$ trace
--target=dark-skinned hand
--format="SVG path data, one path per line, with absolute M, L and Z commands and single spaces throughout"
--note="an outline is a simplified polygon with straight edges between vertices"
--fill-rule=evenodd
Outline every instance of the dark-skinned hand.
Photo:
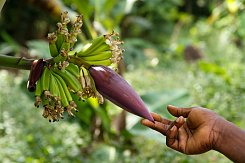
M 158 114 L 154 113 L 151 113 L 156 123 L 154 123 L 146 119 L 142 120 L 141 123 L 146 126 L 151 128 L 163 134 L 166 138 L 166 142 L 167 146 L 173 149 L 186 154 L 198 154 L 203 153 L 211 149 L 214 149 L 219 137 L 222 127 L 223 118 L 219 116 L 214 112 L 204 108 L 199 107 L 185 108 L 179 108 L 172 106 L 168 106 L 167 108 L 170 114 L 178 118 L 174 121 L 171 121 L 162 117 Z

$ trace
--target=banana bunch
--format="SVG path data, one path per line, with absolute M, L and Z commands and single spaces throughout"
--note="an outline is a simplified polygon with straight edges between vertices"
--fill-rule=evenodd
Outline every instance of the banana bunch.
M 80 52 L 76 53 L 75 52 L 75 56 L 82 58 L 84 61 L 91 65 L 101 65 L 108 66 L 112 65 L 113 68 L 117 67 L 118 64 L 122 58 L 122 55 L 123 51 L 120 47 L 120 46 L 123 42 L 120 40 L 119 39 L 118 34 L 113 31 L 111 34 L 103 35 L 96 38 L 90 43 L 86 44 L 82 50 Z
M 67 12 L 61 13 L 61 21 L 57 24 L 58 28 L 56 32 L 48 34 L 49 45 L 50 53 L 52 58 L 47 60 L 39 60 L 41 66 L 34 66 L 30 73 L 29 82 L 28 86 L 29 90 L 33 90 L 35 85 L 35 101 L 34 105 L 38 108 L 41 104 L 44 108 L 43 117 L 48 119 L 50 122 L 54 121 L 58 121 L 63 118 L 63 113 L 66 111 L 69 115 L 74 116 L 73 111 L 77 111 L 77 105 L 73 97 L 75 97 L 81 100 L 85 100 L 88 98 L 97 98 L 99 103 L 103 103 L 104 101 L 103 96 L 97 91 L 95 83 L 92 76 L 90 75 L 89 68 L 93 66 L 97 66 L 101 65 L 106 66 L 110 66 L 115 69 L 116 69 L 119 62 L 122 58 L 123 51 L 120 47 L 123 42 L 119 40 L 118 34 L 114 32 L 110 34 L 100 36 L 96 38 L 89 43 L 85 44 L 81 50 L 77 51 L 73 50 L 74 46 L 77 41 L 77 37 L 81 32 L 82 20 L 82 16 L 78 16 L 74 23 L 70 26 L 70 20 Z M 38 78 L 35 74 L 39 74 Z
M 68 12 L 65 12 L 61 14 L 61 22 L 57 23 L 58 28 L 57 31 L 52 33 L 48 34 L 49 45 L 50 53 L 53 58 L 53 62 L 57 64 L 62 67 L 63 65 L 64 67 L 66 66 L 62 63 L 68 59 L 68 53 L 72 50 L 74 45 L 77 41 L 77 35 L 81 33 L 81 31 L 80 29 L 83 23 L 82 21 L 82 17 L 81 15 L 77 16 L 77 18 L 71 27 L 68 26 L 70 22 L 70 20 L 68 17 Z M 69 28 L 70 30 L 67 29 Z
M 103 98 L 96 89 L 93 79 L 90 75 L 87 69 L 83 67 L 79 67 L 73 63 L 69 63 L 64 69 L 60 69 L 58 65 L 45 65 L 43 68 L 43 72 L 39 80 L 37 81 L 35 93 L 35 106 L 38 107 L 42 104 L 44 108 L 43 117 L 47 118 L 51 122 L 57 121 L 61 118 L 63 118 L 64 111 L 67 111 L 68 115 L 74 116 L 73 111 L 77 111 L 77 106 L 74 100 L 73 101 L 73 96 L 78 96 L 82 100 L 92 97 L 98 97 L 98 102 L 103 104 Z
M 69 115 L 73 116 L 72 110 L 73 110 L 77 111 L 76 107 L 77 107 L 76 103 L 74 102 L 72 96 L 71 97 L 72 92 L 74 94 L 82 90 L 81 85 L 78 79 L 71 73 L 76 73 L 76 69 L 70 67 L 72 66 L 68 66 L 69 70 L 67 69 L 61 70 L 56 66 L 44 66 L 43 68 L 43 72 L 41 77 L 37 82 L 35 94 L 35 106 L 38 107 L 42 104 L 44 108 L 43 117 L 47 118 L 50 122 L 53 121 L 57 121 L 61 118 L 63 118 L 63 113 L 65 109 Z M 72 65 L 76 68 L 75 65 Z

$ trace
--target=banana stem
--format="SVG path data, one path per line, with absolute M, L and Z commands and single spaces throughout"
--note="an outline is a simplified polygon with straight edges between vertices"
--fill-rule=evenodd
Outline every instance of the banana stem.
M 30 70 L 31 68 L 32 62 L 35 60 L 33 59 L 28 59 L 21 57 L 8 56 L 4 55 L 0 55 L 0 67 L 7 68 L 13 68 L 26 70 Z
M 31 70 L 32 62 L 35 60 L 33 59 L 29 59 L 21 57 L 8 56 L 4 55 L 0 55 L 0 67 L 3 68 L 13 68 L 27 70 Z M 92 66 L 91 65 L 82 59 L 78 57 L 74 57 L 72 55 L 69 59 L 69 62 L 76 64 L 76 65 L 86 67 L 84 68 L 88 69 Z M 51 58 L 52 59 L 47 59 L 46 61 L 51 64 L 53 63 L 53 59 Z

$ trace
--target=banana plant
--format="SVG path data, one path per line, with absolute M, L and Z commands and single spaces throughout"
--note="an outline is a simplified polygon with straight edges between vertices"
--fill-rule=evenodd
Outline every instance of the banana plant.
M 28 90 L 35 93 L 35 100 L 34 105 L 37 107 L 43 106 L 43 117 L 48 119 L 51 122 L 58 121 L 63 118 L 63 113 L 67 111 L 67 115 L 74 116 L 74 111 L 77 112 L 77 104 L 75 99 L 84 100 L 91 98 L 96 98 L 101 105 L 104 101 L 103 96 L 124 109 L 132 113 L 150 120 L 153 121 L 153 119 L 149 113 L 143 102 L 138 95 L 125 80 L 116 73 L 118 65 L 122 58 L 123 49 L 121 47 L 123 42 L 119 39 L 118 34 L 114 32 L 100 36 L 99 36 L 78 50 L 75 46 L 77 40 L 77 36 L 81 33 L 80 29 L 83 23 L 81 14 L 78 16 L 73 24 L 68 17 L 68 12 L 63 12 L 61 15 L 61 21 L 57 24 L 58 30 L 55 32 L 48 34 L 49 47 L 51 58 L 47 59 L 29 60 L 22 58 L 14 60 L 1 56 L 0 65 L 7 66 L 12 65 L 26 69 L 30 69 L 29 79 L 27 85 Z

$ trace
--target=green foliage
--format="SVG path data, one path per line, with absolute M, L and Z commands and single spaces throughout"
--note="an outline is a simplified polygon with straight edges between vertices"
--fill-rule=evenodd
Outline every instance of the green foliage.
M 13 75 L 8 75 L 7 71 L 0 71 L 1 82 L 0 87 L 1 89 L 0 96 L 5 98 L 0 98 L 0 146 L 4 148 L 4 149 L 0 151 L 1 162 L 58 162 L 65 161 L 63 162 L 75 161 L 79 162 L 80 158 L 79 157 L 80 152 L 79 147 L 85 146 L 89 139 L 88 134 L 85 132 L 81 131 L 79 125 L 75 123 L 71 124 L 66 122 L 57 123 L 51 125 L 40 116 L 41 110 L 39 111 L 34 107 L 30 99 L 25 95 L 25 91 L 21 90 L 20 87 L 21 77 L 13 77 Z

